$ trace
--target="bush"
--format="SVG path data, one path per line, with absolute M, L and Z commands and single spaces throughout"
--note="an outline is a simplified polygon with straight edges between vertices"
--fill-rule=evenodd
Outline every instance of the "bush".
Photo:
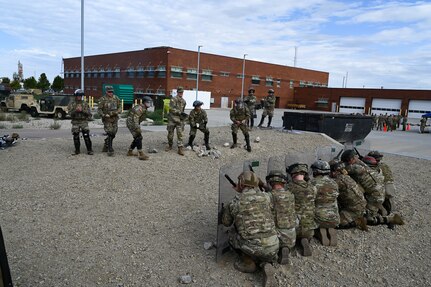
M 17 119 L 15 115 L 8 114 L 6 117 L 6 121 L 15 122 L 17 121 Z
M 28 112 L 22 111 L 17 117 L 18 120 L 21 121 L 29 122 L 29 115 L 26 113 Z
M 0 113 L 0 121 L 6 121 L 6 117 L 7 117 L 5 113 L 1 112 Z
M 0 129 L 6 129 L 7 128 L 6 125 L 2 124 L 0 124 Z
M 12 129 L 22 129 L 23 127 L 23 125 L 21 124 L 14 124 L 13 126 L 12 124 Z
M 163 115 L 163 111 L 161 110 L 157 110 L 153 112 L 148 112 L 147 114 L 147 118 L 152 119 L 155 126 L 156 125 L 164 125 Z
M 95 115 L 94 113 L 92 118 L 95 119 L 101 119 L 101 117 L 99 113 L 95 113 Z
M 57 130 L 61 128 L 61 124 L 57 121 L 55 119 L 54 123 L 51 124 L 49 128 L 53 130 Z

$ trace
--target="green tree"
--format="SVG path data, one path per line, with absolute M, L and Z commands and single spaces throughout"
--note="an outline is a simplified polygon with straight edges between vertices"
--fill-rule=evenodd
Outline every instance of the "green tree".
M 42 91 L 43 92 L 48 89 L 49 89 L 50 85 L 51 85 L 45 73 L 42 73 L 38 79 L 37 88 L 41 89 Z
M 27 89 L 33 89 L 37 88 L 37 84 L 38 84 L 36 80 L 33 76 L 30 77 L 24 80 L 24 88 Z
M 2 83 L 6 84 L 10 84 L 11 81 L 10 80 L 8 77 L 3 77 L 2 79 Z
M 19 81 L 17 80 L 15 80 L 11 82 L 10 85 L 11 89 L 13 90 L 17 90 L 21 88 L 21 85 Z
M 59 76 L 56 76 L 53 81 L 53 85 L 52 83 L 51 87 L 54 91 L 58 92 L 64 89 L 64 79 Z

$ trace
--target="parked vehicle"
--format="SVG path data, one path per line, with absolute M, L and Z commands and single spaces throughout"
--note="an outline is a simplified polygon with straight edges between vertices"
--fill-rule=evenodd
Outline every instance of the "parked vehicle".
M 40 115 L 45 115 L 57 118 L 58 119 L 63 119 L 67 117 L 68 111 L 67 107 L 70 102 L 74 99 L 74 95 L 50 95 L 48 96 L 44 96 L 39 99 L 35 104 L 30 107 L 30 113 L 32 117 L 36 117 Z
M 34 98 L 33 94 L 29 93 L 25 90 L 19 90 L 16 92 L 12 93 L 1 101 L 0 103 L 0 107 L 3 112 L 12 111 L 26 111 L 26 112 L 30 111 L 30 107 L 34 105 L 36 102 L 35 98 Z

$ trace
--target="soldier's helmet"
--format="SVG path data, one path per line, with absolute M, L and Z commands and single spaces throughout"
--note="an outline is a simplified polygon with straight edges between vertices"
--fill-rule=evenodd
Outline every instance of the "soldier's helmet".
M 268 92 L 270 94 L 274 94 L 274 90 L 273 89 L 269 89 Z
M 108 92 L 112 91 L 113 93 L 113 87 L 109 85 L 107 86 L 105 86 L 105 91 Z
M 348 149 L 343 152 L 341 156 L 341 160 L 342 162 L 346 162 L 351 161 L 349 160 L 353 158 L 357 155 L 355 151 L 351 149 Z
M 182 86 L 178 86 L 177 89 L 177 93 L 181 93 L 184 92 L 184 88 Z
M 84 91 L 81 89 L 76 89 L 74 93 L 74 96 L 80 96 L 80 97 L 84 96 Z
M 329 162 L 330 168 L 330 170 L 333 172 L 341 170 L 345 168 L 345 167 L 344 163 L 338 160 L 332 160 Z
M 380 161 L 383 156 L 384 155 L 379 152 L 380 151 L 375 150 L 374 151 L 370 151 L 368 154 L 368 156 L 370 156 L 376 159 L 378 163 Z
M 244 106 L 244 102 L 239 98 L 235 100 L 234 103 L 236 109 L 242 109 Z
M 330 166 L 328 162 L 326 161 L 320 160 L 318 160 L 312 164 L 311 167 L 311 168 L 315 174 L 320 174 L 325 175 L 330 173 Z
M 203 102 L 198 100 L 195 100 L 193 103 L 193 107 L 198 107 L 203 105 Z
M 257 187 L 259 183 L 259 179 L 254 172 L 250 171 L 244 171 L 246 172 L 242 172 L 238 177 L 238 182 L 239 186 Z
M 250 94 L 251 91 L 255 92 L 255 88 L 253 87 L 249 87 L 248 91 Z
M 142 102 L 147 108 L 153 106 L 153 99 L 152 101 L 151 97 L 147 96 L 145 96 L 142 98 Z
M 366 164 L 371 167 L 376 166 L 377 166 L 378 162 L 377 161 L 374 157 L 370 156 L 367 155 L 362 158 L 362 161 Z
M 271 170 L 267 176 L 266 177 L 266 181 L 271 184 L 276 182 L 283 183 L 283 184 L 287 183 L 287 178 L 285 174 L 280 170 Z
M 287 168 L 286 172 L 290 174 L 301 173 L 308 174 L 308 165 L 304 163 L 296 163 L 291 165 Z

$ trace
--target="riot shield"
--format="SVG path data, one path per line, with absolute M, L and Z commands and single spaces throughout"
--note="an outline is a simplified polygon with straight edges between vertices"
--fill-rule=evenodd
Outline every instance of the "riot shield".
M 340 144 L 338 145 L 333 145 L 320 147 L 316 148 L 316 159 L 314 160 L 321 160 L 329 162 L 330 161 L 334 159 L 340 159 L 341 155 L 344 150 L 344 146 Z
M 244 171 L 252 170 L 261 178 L 265 176 L 266 166 L 261 166 L 261 160 L 248 160 L 247 161 L 226 165 L 220 168 L 219 175 L 219 189 L 218 212 L 217 240 L 216 261 L 219 262 L 224 254 L 230 250 L 229 237 L 235 232 L 235 228 L 232 224 L 230 227 L 225 227 L 222 222 L 222 213 L 224 206 L 226 206 L 230 203 L 237 193 L 234 186 L 236 185 L 238 176 Z
M 0 228 L 0 286 L 8 287 L 12 287 L 13 285 L 7 258 L 7 256 L 4 243 L 1 227 Z

